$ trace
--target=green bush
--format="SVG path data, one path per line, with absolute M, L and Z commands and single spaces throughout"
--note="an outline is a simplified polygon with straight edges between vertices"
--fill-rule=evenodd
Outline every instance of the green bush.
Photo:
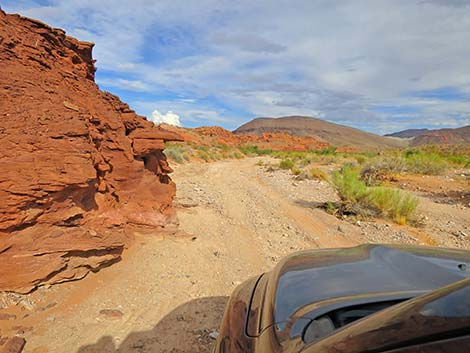
M 364 169 L 368 169 L 375 170 L 380 172 L 395 173 L 400 173 L 406 170 L 407 166 L 405 158 L 398 154 L 391 154 L 389 155 L 380 155 L 373 159 L 366 165 L 365 165 Z
M 466 168 L 470 167 L 470 157 L 463 156 L 459 155 L 451 155 L 446 158 L 451 164 L 452 164 Z
M 384 187 L 372 187 L 374 188 L 369 188 L 366 203 L 379 211 L 384 216 L 392 219 L 399 224 L 403 224 L 412 219 L 418 205 L 418 199 L 410 194 L 397 189 Z
M 361 165 L 365 164 L 366 160 L 367 160 L 365 156 L 363 155 L 355 155 L 354 158 L 356 159 L 357 163 Z
M 446 161 L 440 156 L 436 154 L 432 153 L 424 153 L 420 152 L 414 153 L 409 153 L 408 150 L 405 154 L 406 158 L 407 171 L 415 173 L 434 175 L 440 174 L 447 169 L 448 166 Z
M 295 163 L 294 162 L 292 159 L 284 159 L 280 161 L 279 166 L 280 168 L 285 170 L 293 168 Z
M 351 210 L 355 210 L 360 213 L 361 209 L 372 209 L 378 214 L 391 219 L 400 224 L 404 224 L 414 219 L 414 215 L 418 204 L 418 199 L 410 194 L 398 189 L 382 187 L 367 187 L 364 181 L 360 180 L 360 178 L 358 170 L 349 166 L 344 166 L 342 169 L 333 173 L 332 182 L 340 197 L 345 207 Z
M 448 168 L 448 163 L 445 158 L 436 153 L 414 149 L 408 149 L 402 152 L 398 151 L 390 151 L 385 154 L 380 155 L 373 159 L 363 167 L 362 174 L 368 177 L 367 182 L 372 185 L 380 183 L 380 180 L 371 180 L 369 176 L 374 175 L 383 177 L 388 174 L 400 173 L 407 172 L 411 173 L 435 175 L 440 174 Z
M 201 145 L 198 145 L 196 148 L 196 150 L 204 152 L 207 152 L 209 149 L 209 147 Z
M 244 145 L 246 146 L 241 146 L 240 149 L 242 153 L 248 156 L 252 156 L 269 155 L 273 153 L 273 150 L 269 149 L 259 149 L 259 147 L 255 145 Z
M 367 196 L 367 189 L 366 185 L 363 181 L 359 179 L 359 174 L 358 170 L 346 165 L 339 171 L 335 171 L 332 176 L 332 181 L 335 188 L 338 192 L 340 196 L 343 201 L 354 202 L 358 202 Z
M 329 146 L 326 148 L 321 150 L 315 151 L 316 154 L 323 155 L 335 155 L 337 147 L 335 146 Z

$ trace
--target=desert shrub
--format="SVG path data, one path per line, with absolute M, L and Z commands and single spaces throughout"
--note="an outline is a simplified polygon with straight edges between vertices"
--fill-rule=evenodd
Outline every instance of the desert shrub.
M 320 150 L 314 152 L 320 155 L 335 155 L 337 147 L 335 146 L 329 146 L 321 150 Z
M 210 149 L 207 146 L 199 145 L 197 147 L 196 145 L 196 149 L 199 151 L 206 152 Z
M 164 152 L 168 159 L 169 159 L 177 163 L 183 163 L 188 160 L 189 160 L 189 150 L 186 146 L 178 144 L 166 144 L 164 151 Z
M 203 150 L 197 150 L 196 156 L 200 158 L 206 162 L 212 161 L 211 160 L 211 158 L 208 152 Z
M 422 174 L 436 175 L 441 173 L 446 170 L 448 166 L 445 160 L 440 156 L 436 154 L 432 153 L 426 153 L 420 152 L 410 153 L 410 151 L 405 152 L 407 169 L 410 172 Z
M 216 149 L 209 149 L 208 151 L 208 155 L 210 160 L 215 161 L 223 159 L 227 158 L 226 157 L 222 152 Z
M 360 173 L 361 179 L 365 182 L 367 186 L 376 186 L 381 184 L 384 180 L 388 179 L 390 175 L 401 173 L 407 170 L 407 166 L 405 158 L 402 157 L 401 154 L 395 153 L 390 153 L 386 155 L 379 155 L 374 158 L 370 159 L 369 162 L 363 165 Z
M 215 148 L 225 153 L 227 153 L 231 151 L 232 149 L 232 147 L 226 144 L 222 143 L 219 143 L 214 145 Z
M 340 196 L 343 201 L 353 202 L 357 202 L 361 200 L 367 196 L 367 186 L 363 181 L 359 179 L 359 174 L 358 170 L 350 166 L 346 165 L 339 171 L 333 172 L 332 179 L 333 184 L 335 188 L 338 192 Z
M 285 170 L 293 168 L 295 163 L 294 162 L 292 159 L 284 159 L 280 161 L 279 166 L 281 169 L 285 169 Z
M 246 146 L 241 146 L 240 149 L 242 153 L 248 156 L 252 156 L 269 155 L 273 153 L 273 150 L 269 149 L 259 149 L 259 147 L 255 145 L 244 145 Z
M 412 148 L 408 149 L 409 154 L 425 154 L 438 156 L 448 163 L 448 164 L 460 167 L 470 167 L 470 147 L 467 145 L 427 145 L 411 149 Z
M 382 182 L 383 182 L 389 178 L 389 172 L 381 169 L 378 169 L 372 165 L 369 165 L 363 168 L 362 169 L 360 175 L 360 179 L 365 182 L 367 186 L 377 186 L 382 184 Z
M 240 159 L 244 158 L 244 156 L 241 152 L 237 150 L 234 150 L 228 153 L 228 158 L 233 159 Z
M 449 155 L 448 157 L 447 155 L 447 160 L 452 164 L 457 166 L 461 166 L 465 168 L 466 168 L 470 167 L 470 157 L 458 155 Z
M 355 155 L 354 157 L 359 165 L 364 165 L 367 160 L 367 158 L 363 155 Z
M 192 158 L 198 158 L 208 162 L 227 159 L 240 159 L 245 157 L 237 148 L 223 144 L 219 144 L 212 146 L 204 146 L 192 144 L 184 144 L 166 143 L 165 153 L 168 158 L 178 163 L 182 163 L 188 161 Z
M 299 161 L 300 165 L 305 166 L 309 165 L 310 164 L 319 160 L 319 156 L 311 153 L 308 153 Z
M 292 174 L 296 175 L 296 176 L 300 175 L 302 171 L 298 167 L 294 166 L 291 169 Z
M 338 156 L 325 154 L 326 155 L 320 155 L 318 161 L 320 164 L 324 165 L 328 165 L 333 164 L 337 162 Z
M 350 166 L 344 166 L 342 169 L 333 173 L 332 182 L 342 201 L 342 209 L 350 213 L 362 215 L 366 215 L 372 211 L 376 214 L 389 218 L 400 224 L 404 224 L 414 220 L 414 216 L 418 203 L 418 199 L 410 194 L 398 189 L 383 187 L 368 187 L 364 181 L 360 179 L 360 175 L 358 170 Z
M 308 174 L 308 178 L 314 180 L 326 181 L 328 180 L 328 176 L 325 172 L 321 170 L 316 168 L 313 168 L 309 170 Z
M 414 149 L 408 149 L 404 151 L 389 151 L 370 160 L 370 162 L 364 165 L 362 171 L 363 180 L 369 185 L 378 185 L 388 175 L 401 173 L 405 172 L 421 174 L 428 174 L 435 175 L 443 172 L 448 168 L 448 163 L 445 158 L 438 154 L 428 150 Z
M 399 173 L 404 172 L 407 168 L 406 160 L 400 155 L 395 153 L 388 155 L 380 155 L 370 161 L 365 167 L 384 172 L 393 173 Z
M 381 215 L 392 219 L 399 224 L 404 224 L 411 220 L 412 220 L 418 204 L 418 199 L 412 195 L 401 190 L 392 188 L 382 187 L 374 187 L 368 189 L 368 194 L 366 199 L 366 203 L 379 211 Z

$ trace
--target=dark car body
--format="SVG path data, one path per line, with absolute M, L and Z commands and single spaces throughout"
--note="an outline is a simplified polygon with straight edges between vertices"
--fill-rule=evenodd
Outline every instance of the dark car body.
M 249 280 L 236 288 L 227 305 L 214 353 L 289 353 L 304 352 L 309 353 L 326 352 L 345 353 L 370 352 L 470 352 L 470 251 L 411 246 L 389 246 L 367 244 L 351 248 L 314 250 L 296 253 L 283 260 L 270 272 Z

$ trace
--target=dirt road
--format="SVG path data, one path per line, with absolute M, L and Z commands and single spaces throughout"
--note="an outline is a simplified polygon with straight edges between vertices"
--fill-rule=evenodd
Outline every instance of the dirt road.
M 16 319 L 0 320 L 0 335 L 13 332 L 26 337 L 26 353 L 151 352 L 210 352 L 227 297 L 238 284 L 252 276 L 271 269 L 280 258 L 294 251 L 319 247 L 350 246 L 364 242 L 436 243 L 447 245 L 428 233 L 381 222 L 365 222 L 354 224 L 339 220 L 315 207 L 319 202 L 336 199 L 336 195 L 325 182 L 309 181 L 296 182 L 289 173 L 281 171 L 270 172 L 256 165 L 258 158 L 205 164 L 191 163 L 177 167 L 173 177 L 178 186 L 176 202 L 181 234 L 175 237 L 156 234 L 136 234 L 136 243 L 125 254 L 123 261 L 83 280 L 39 290 L 27 297 L 0 297 L 0 314 L 16 315 Z M 469 208 L 461 210 L 463 219 L 470 219 Z M 8 306 L 15 301 L 20 303 L 15 306 Z

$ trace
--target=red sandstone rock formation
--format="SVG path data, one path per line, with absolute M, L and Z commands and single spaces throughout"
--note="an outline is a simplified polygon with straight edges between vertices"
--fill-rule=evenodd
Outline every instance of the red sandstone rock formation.
M 231 146 L 255 145 L 262 149 L 269 149 L 283 151 L 298 151 L 321 150 L 331 146 L 329 143 L 307 136 L 294 136 L 285 132 L 277 132 L 257 134 L 235 134 L 223 128 L 216 126 L 205 126 L 192 129 L 176 127 L 162 124 L 165 128 L 178 133 L 183 136 L 186 142 L 201 145 L 209 146 L 215 144 L 223 144 Z
M 173 217 L 171 203 L 175 193 L 175 186 L 168 176 L 171 170 L 163 153 L 164 141 L 182 140 L 177 133 L 154 127 L 152 123 L 139 116 L 116 96 L 100 90 L 94 81 L 95 68 L 92 53 L 93 43 L 81 42 L 65 35 L 63 30 L 52 28 L 40 22 L 15 15 L 6 14 L 0 10 L 0 223 L 0 290 L 27 292 L 44 283 L 52 283 L 78 278 L 118 260 L 126 239 L 123 225 L 132 225 L 164 227 Z

